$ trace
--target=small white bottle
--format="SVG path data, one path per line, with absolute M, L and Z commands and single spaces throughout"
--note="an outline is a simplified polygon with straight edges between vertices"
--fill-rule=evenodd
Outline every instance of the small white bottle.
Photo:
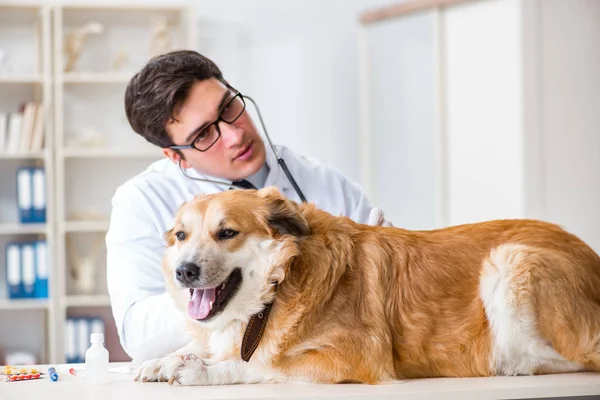
M 85 365 L 86 373 L 85 380 L 93 384 L 99 384 L 106 383 L 108 379 L 109 355 L 108 351 L 104 346 L 104 337 L 103 333 L 92 333 L 90 339 L 91 345 L 85 354 Z

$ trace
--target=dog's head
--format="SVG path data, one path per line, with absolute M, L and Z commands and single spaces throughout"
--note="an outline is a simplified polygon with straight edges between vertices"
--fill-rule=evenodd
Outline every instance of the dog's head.
M 309 234 L 309 227 L 297 204 L 287 199 L 274 188 L 258 190 L 232 190 L 210 195 L 200 196 L 182 205 L 176 215 L 174 226 L 164 235 L 167 246 L 164 266 L 167 282 L 180 307 L 186 307 L 189 317 L 204 324 L 225 324 L 235 319 L 245 319 L 261 310 L 274 297 L 274 286 L 284 279 L 287 266 L 298 251 L 297 239 Z

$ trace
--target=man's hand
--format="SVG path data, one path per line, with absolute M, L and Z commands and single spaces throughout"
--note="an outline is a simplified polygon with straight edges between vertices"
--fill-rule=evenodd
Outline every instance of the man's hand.
M 368 225 L 376 226 L 393 227 L 393 226 L 390 221 L 385 220 L 383 211 L 379 208 L 373 208 L 370 212 L 368 220 Z

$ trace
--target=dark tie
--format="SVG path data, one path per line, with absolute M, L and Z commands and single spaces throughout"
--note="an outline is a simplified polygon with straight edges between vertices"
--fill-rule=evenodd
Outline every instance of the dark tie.
M 232 184 L 236 185 L 237 188 L 242 187 L 245 189 L 257 189 L 253 184 L 246 180 L 241 180 L 237 181 L 233 181 Z

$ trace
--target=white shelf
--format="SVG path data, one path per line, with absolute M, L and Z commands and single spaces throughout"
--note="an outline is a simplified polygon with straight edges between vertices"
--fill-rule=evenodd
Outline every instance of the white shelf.
M 29 152 L 25 153 L 0 153 L 0 160 L 26 159 L 45 159 L 45 156 L 46 157 L 44 152 Z
M 2 299 L 0 302 L 0 310 L 30 310 L 47 309 L 49 305 L 48 299 Z
M 94 158 L 111 159 L 120 158 L 155 158 L 157 159 L 165 156 L 157 150 L 141 150 L 137 151 L 106 148 L 93 149 L 89 148 L 80 149 L 74 148 L 64 148 L 62 151 L 63 158 L 79 158 L 85 159 Z
M 39 76 L 11 74 L 0 75 L 0 84 L 39 84 L 43 83 L 43 78 Z
M 43 234 L 47 233 L 47 225 L 42 223 L 38 224 L 31 224 L 9 223 L 0 223 L 0 235 L 26 234 Z
M 134 74 L 132 73 L 65 73 L 62 79 L 64 83 L 83 84 L 100 84 L 113 83 L 118 84 L 122 83 L 124 84 L 128 82 Z
M 106 205 L 118 184 L 122 183 L 145 164 L 165 158 L 160 149 L 136 137 L 127 124 L 122 101 L 124 89 L 139 67 L 149 59 L 155 18 L 167 17 L 171 43 L 176 48 L 197 48 L 195 5 L 167 2 L 163 5 L 131 4 L 56 4 L 20 5 L 18 0 L 9 0 L 12 4 L 0 4 L 0 24 L 14 25 L 23 32 L 23 42 L 29 41 L 23 50 L 21 68 L 15 62 L 14 69 L 0 72 L 0 95 L 6 103 L 6 111 L 14 110 L 22 98 L 28 97 L 47 105 L 48 119 L 45 128 L 45 150 L 36 153 L 0 154 L 0 170 L 14 182 L 14 165 L 29 164 L 43 164 L 47 172 L 47 224 L 0 223 L 0 239 L 5 240 L 23 234 L 44 234 L 51 258 L 52 298 L 41 301 L 30 299 L 0 300 L 0 310 L 41 309 L 49 310 L 43 323 L 45 331 L 36 331 L 36 338 L 47 342 L 43 359 L 55 364 L 64 361 L 64 329 L 69 307 L 92 307 L 90 315 L 110 311 L 110 297 L 106 294 L 87 296 L 69 294 L 69 261 L 67 243 L 74 238 L 74 245 L 82 250 L 109 230 L 108 216 L 94 212 Z M 73 70 L 65 72 L 64 44 L 70 32 L 92 20 L 104 25 L 104 33 L 86 42 L 86 48 Z M 82 144 L 69 141 L 71 133 L 83 133 L 88 128 L 97 130 L 105 135 L 107 147 L 101 148 L 84 148 Z M 128 58 L 119 70 L 112 70 L 114 58 L 124 50 Z M 86 220 L 77 220 L 75 215 L 85 216 L 90 213 Z M 91 174 L 88 181 L 79 171 Z M 19 338 L 21 328 L 17 326 L 16 334 Z M 110 164 L 118 167 L 105 170 Z
M 90 306 L 99 307 L 110 307 L 110 299 L 109 295 L 67 295 L 63 301 L 66 307 L 86 307 Z
M 108 230 L 109 225 L 109 221 L 68 221 L 63 224 L 63 231 L 68 233 L 81 232 L 104 232 Z

